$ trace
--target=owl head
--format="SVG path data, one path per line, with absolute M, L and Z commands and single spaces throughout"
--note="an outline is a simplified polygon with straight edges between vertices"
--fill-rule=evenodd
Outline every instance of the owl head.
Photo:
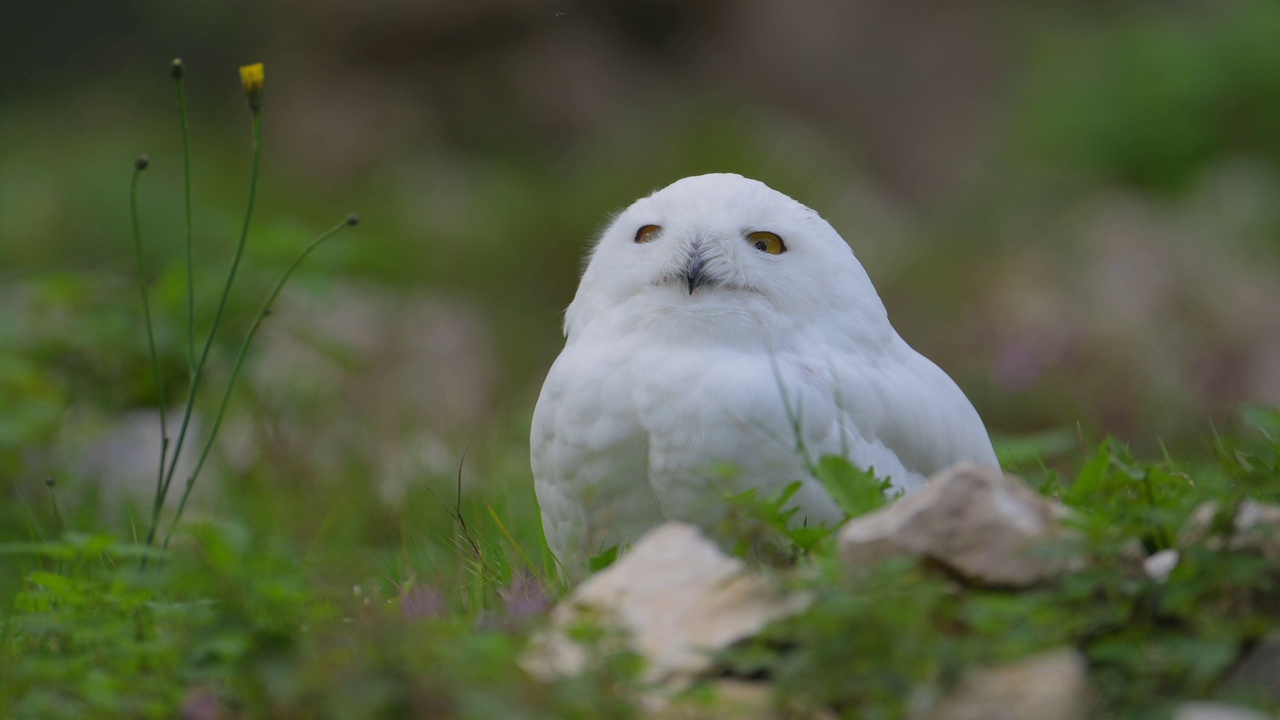
M 762 337 L 775 344 L 816 325 L 848 325 L 851 332 L 878 335 L 891 332 L 883 306 L 866 273 L 843 238 L 813 210 L 757 181 L 734 174 L 710 174 L 684 178 L 639 200 L 615 216 L 593 248 L 575 299 L 566 313 L 565 332 L 571 342 L 579 332 L 658 332 L 696 341 L 757 343 Z

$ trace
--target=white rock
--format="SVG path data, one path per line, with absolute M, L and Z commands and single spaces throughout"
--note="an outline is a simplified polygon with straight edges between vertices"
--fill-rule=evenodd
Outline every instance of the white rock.
M 568 638 L 567 631 L 584 620 L 596 620 L 625 632 L 631 648 L 647 661 L 646 679 L 679 687 L 711 665 L 711 654 L 759 632 L 767 623 L 803 609 L 808 601 L 802 596 L 784 594 L 741 561 L 723 554 L 716 545 L 691 525 L 669 522 L 648 532 L 613 565 L 586 580 L 552 612 L 550 629 L 536 636 L 522 664 L 534 675 L 546 679 L 580 673 L 587 663 L 587 650 Z
M 1268 715 L 1252 709 L 1221 702 L 1189 702 L 1181 705 L 1173 716 L 1172 720 L 1268 720 Z
M 111 419 L 110 423 L 84 445 L 80 459 L 80 472 L 83 477 L 98 479 L 104 485 L 104 492 L 123 492 L 130 495 L 150 497 L 155 489 L 156 474 L 162 445 L 162 435 L 159 411 L 147 409 L 132 411 Z M 174 487 L 180 491 L 193 470 L 205 439 L 200 418 L 193 415 L 174 480 Z M 181 428 L 183 408 L 175 407 L 166 411 L 165 430 L 171 442 L 170 451 L 176 442 Z
M 993 586 L 1016 587 L 1029 585 L 1061 572 L 1065 565 L 1064 559 L 1036 551 L 1039 544 L 1061 533 L 1059 521 L 1066 510 L 1036 494 L 1019 480 L 988 467 L 968 463 L 956 465 L 934 477 L 926 487 L 882 509 L 848 522 L 839 533 L 841 554 L 845 564 L 862 567 L 896 555 L 915 555 L 935 561 L 971 581 Z
M 924 716 L 924 720 L 1076 720 L 1084 717 L 1087 696 L 1086 661 L 1076 649 L 1063 649 L 1037 655 L 1012 663 L 977 671 L 967 676 Z
M 1180 559 L 1180 554 L 1177 549 L 1169 548 L 1152 554 L 1143 560 L 1143 568 L 1147 575 L 1157 582 L 1163 583 L 1176 567 Z
M 1280 506 L 1261 503 L 1251 500 L 1244 500 L 1236 508 L 1232 524 L 1232 534 L 1227 543 L 1227 548 L 1231 550 L 1256 550 L 1273 560 L 1280 559 Z M 1208 536 L 1219 507 L 1218 502 L 1210 501 L 1199 505 L 1191 514 L 1184 529 L 1180 534 L 1179 540 L 1183 545 L 1202 541 Z M 1220 549 L 1222 544 L 1220 538 L 1211 538 L 1206 542 L 1210 548 Z
M 121 509 L 131 506 L 145 515 L 133 521 L 145 526 L 156 488 L 158 466 L 162 443 L 160 412 L 154 409 L 140 409 L 117 415 L 106 415 L 86 406 L 72 408 L 66 415 L 58 436 L 55 455 L 63 462 L 53 472 L 60 485 L 69 488 L 60 494 L 63 502 L 74 503 L 81 483 L 97 485 L 102 519 L 110 526 L 121 520 Z M 204 424 L 198 414 L 193 414 L 176 471 L 166 499 L 166 507 L 173 509 L 181 497 L 206 438 Z M 202 471 L 202 477 L 194 488 L 187 509 L 188 513 L 217 495 L 208 489 L 213 469 L 210 462 Z M 183 415 L 181 406 L 166 410 L 165 429 L 170 441 L 167 468 L 178 437 Z

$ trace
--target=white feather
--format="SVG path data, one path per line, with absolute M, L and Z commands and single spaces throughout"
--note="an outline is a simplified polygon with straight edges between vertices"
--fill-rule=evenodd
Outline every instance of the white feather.
M 547 376 L 533 418 L 530 450 L 536 490 L 549 547 L 574 575 L 585 558 L 613 545 L 627 543 L 663 519 L 684 520 L 712 530 L 726 511 L 721 491 L 759 488 L 766 496 L 799 479 L 797 522 L 837 523 L 840 511 L 806 466 L 827 454 L 843 455 L 910 492 L 936 471 L 961 460 L 997 465 L 983 422 L 960 389 L 942 370 L 907 345 L 894 331 L 876 291 L 848 245 L 816 212 L 758 182 L 727 173 L 686 178 L 638 201 L 617 216 L 597 242 L 565 321 L 566 346 Z M 775 256 L 754 248 L 745 237 L 760 230 L 781 236 L 787 251 Z M 684 275 L 697 255 L 710 282 L 690 292 Z M 635 243 L 638 228 L 657 224 L 663 231 L 651 242 Z

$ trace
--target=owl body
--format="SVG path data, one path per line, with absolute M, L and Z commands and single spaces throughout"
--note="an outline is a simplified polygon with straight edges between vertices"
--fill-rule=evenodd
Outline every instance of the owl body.
M 586 558 L 611 546 L 625 544 L 663 520 L 683 520 L 713 531 L 728 508 L 722 494 L 756 487 L 765 497 L 798 480 L 795 522 L 834 524 L 842 513 L 808 469 L 823 455 L 840 455 L 875 471 L 906 492 L 923 484 L 929 474 L 959 460 L 996 464 L 983 423 L 961 391 L 939 368 L 909 347 L 892 329 L 883 306 L 848 245 L 815 212 L 762 184 L 732 174 L 689 177 L 631 205 L 600 237 L 566 317 L 566 346 L 546 378 L 533 418 L 530 456 L 548 545 L 572 575 Z

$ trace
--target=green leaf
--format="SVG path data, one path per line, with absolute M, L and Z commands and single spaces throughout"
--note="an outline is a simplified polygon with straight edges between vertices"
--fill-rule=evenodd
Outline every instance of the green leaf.
M 56 592 L 66 591 L 72 588 L 72 581 L 61 575 L 55 573 L 44 571 L 33 571 L 27 575 L 27 581 L 33 584 L 51 591 Z
M 76 557 L 77 551 L 60 541 L 43 541 L 35 542 L 24 541 L 20 542 L 8 542 L 0 543 L 0 555 L 31 555 L 56 559 L 70 559 Z
M 610 566 L 617 558 L 619 554 L 619 547 L 615 545 L 608 548 L 602 552 L 588 559 L 588 565 L 590 572 L 595 573 L 600 571 Z
M 1093 455 L 1081 469 L 1068 491 L 1067 496 L 1069 504 L 1087 505 L 1087 499 L 1104 492 L 1112 455 L 1112 440 L 1108 439 L 1101 443 Z
M 855 517 L 874 511 L 884 506 L 888 501 L 888 494 L 892 487 L 888 480 L 876 477 L 873 467 L 865 470 L 856 467 L 843 457 L 829 455 L 821 458 L 816 467 L 816 475 L 831 496 L 848 516 Z
M 1280 442 L 1280 409 L 1271 408 L 1262 406 L 1247 406 L 1241 409 L 1240 413 L 1245 422 L 1264 435 L 1269 442 L 1274 443 Z

